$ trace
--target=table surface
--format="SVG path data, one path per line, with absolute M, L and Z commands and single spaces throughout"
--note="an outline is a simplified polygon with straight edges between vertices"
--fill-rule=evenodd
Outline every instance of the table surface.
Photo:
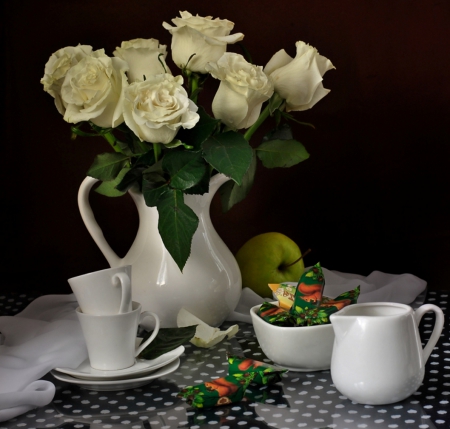
M 227 352 L 270 362 L 264 355 L 257 342 L 252 325 L 241 323 L 237 336 L 208 349 L 198 348 L 188 343 L 179 368 L 174 372 L 139 388 L 119 391 L 98 391 L 85 390 L 75 385 L 62 382 L 47 374 L 44 378 L 53 382 L 56 387 L 56 394 L 52 403 L 0 424 L 0 428 L 78 428 L 114 429 L 123 428 L 135 429 L 204 428 L 321 428 L 355 429 L 364 428 L 450 428 L 450 355 L 449 318 L 446 314 L 445 327 L 440 339 L 427 363 L 424 382 L 416 393 L 402 402 L 385 406 L 368 406 L 354 403 L 339 393 L 333 385 L 329 371 L 303 373 L 289 372 L 283 376 L 282 382 L 268 386 L 250 386 L 243 401 L 235 404 L 203 410 L 194 409 L 176 396 L 182 387 L 197 384 L 227 375 L 228 365 L 226 357 Z M 34 297 L 16 294 L 0 295 L 0 315 L 14 314 L 23 309 Z M 415 308 L 425 302 L 437 304 L 446 313 L 448 292 L 431 291 L 421 294 L 411 306 Z M 434 314 L 428 313 L 423 317 L 420 327 L 422 340 L 426 342 L 433 328 Z

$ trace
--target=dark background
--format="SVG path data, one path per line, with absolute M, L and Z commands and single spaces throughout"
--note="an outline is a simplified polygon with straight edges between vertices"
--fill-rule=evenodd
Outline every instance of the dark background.
M 256 64 L 265 65 L 274 53 L 283 48 L 294 57 L 296 40 L 308 42 L 337 67 L 325 75 L 324 86 L 332 92 L 309 111 L 295 114 L 297 119 L 315 124 L 316 130 L 294 124 L 294 134 L 310 151 L 310 160 L 289 169 L 268 170 L 259 166 L 255 185 L 248 198 L 223 215 L 217 196 L 210 210 L 216 229 L 233 252 L 254 235 L 271 231 L 284 232 L 304 249 L 313 249 L 305 263 L 321 262 L 326 268 L 366 275 L 375 269 L 391 273 L 412 273 L 428 281 L 431 289 L 449 289 L 450 234 L 449 221 L 449 139 L 450 1 L 411 0 L 296 0 L 229 0 L 225 2 L 124 0 L 30 1 L 18 0 L 2 3 L 3 78 L 1 88 L 4 103 L 1 127 L 2 155 L 2 246 L 0 291 L 70 292 L 66 278 L 109 267 L 81 221 L 77 205 L 77 190 L 95 155 L 110 149 L 106 142 L 89 137 L 70 141 L 70 130 L 39 83 L 49 56 L 59 48 L 80 43 L 104 49 L 109 56 L 124 39 L 155 38 L 170 48 L 171 36 L 160 24 L 177 16 L 179 9 L 235 21 L 234 32 L 244 32 L 244 41 Z M 139 220 L 129 197 L 114 199 L 92 194 L 91 203 L 108 240 L 121 257 L 132 242 Z M 199 103 L 208 105 L 217 83 L 211 79 Z M 266 129 L 254 135 L 259 140 Z M 240 52 L 238 47 L 232 46 L 228 50 Z

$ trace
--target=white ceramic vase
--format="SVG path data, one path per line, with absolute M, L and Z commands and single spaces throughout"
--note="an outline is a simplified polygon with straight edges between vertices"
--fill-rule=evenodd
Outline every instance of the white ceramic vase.
M 240 269 L 233 255 L 214 229 L 210 217 L 209 211 L 212 198 L 221 185 L 230 179 L 220 173 L 211 178 L 209 192 L 203 195 L 185 195 L 185 202 L 199 217 L 199 226 L 193 237 L 190 255 L 182 273 L 164 246 L 158 231 L 158 213 L 156 208 L 147 206 L 141 193 L 130 190 L 129 192 L 137 207 L 139 218 L 139 228 L 135 239 L 125 258 L 119 258 L 107 242 L 89 204 L 89 192 L 98 179 L 86 177 L 79 188 L 78 203 L 82 218 L 89 232 L 112 268 L 127 265 L 132 265 L 132 299 L 142 304 L 143 310 L 154 312 L 160 317 L 161 327 L 175 327 L 177 315 L 180 309 L 184 308 L 211 326 L 218 327 L 235 308 L 239 300 L 242 288 Z

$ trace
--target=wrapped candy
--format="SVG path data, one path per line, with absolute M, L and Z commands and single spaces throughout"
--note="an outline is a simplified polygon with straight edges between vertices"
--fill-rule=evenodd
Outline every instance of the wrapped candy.
M 266 322 L 277 326 L 295 326 L 295 320 L 288 310 L 286 310 L 278 306 L 268 302 L 264 302 L 260 307 L 257 314 Z
M 325 279 L 319 262 L 302 275 L 297 285 L 295 292 L 293 301 L 290 307 L 286 300 L 287 294 L 283 292 L 283 288 L 277 288 L 275 293 L 280 302 L 279 306 L 266 302 L 262 304 L 258 312 L 259 316 L 269 323 L 279 326 L 310 326 L 330 323 L 329 316 L 347 305 L 356 303 L 360 293 L 360 288 L 359 286 L 353 290 L 345 292 L 333 299 L 322 295 L 325 284 Z M 275 285 L 270 285 L 273 291 Z M 278 297 L 282 294 L 282 300 Z
M 279 302 L 279 307 L 289 310 L 294 302 L 296 287 L 292 285 L 285 283 L 279 284 L 268 284 L 269 288 L 273 291 Z
M 254 383 L 262 385 L 266 385 L 275 383 L 281 380 L 281 374 L 287 372 L 286 369 L 248 358 L 244 356 L 228 355 L 229 371 L 228 376 L 217 379 L 193 386 L 187 386 L 178 393 L 177 397 L 185 399 L 193 408 L 206 408 L 224 405 L 241 401 L 250 383 Z
M 247 373 L 238 378 L 232 375 L 213 380 L 193 386 L 187 386 L 178 393 L 177 397 L 186 399 L 189 404 L 195 408 L 205 408 L 224 405 L 241 401 L 244 395 L 246 389 L 257 373 Z
M 317 308 L 320 304 L 325 283 L 325 279 L 319 262 L 302 275 L 298 283 L 295 293 L 293 306 L 289 309 L 291 314 L 295 314 L 298 307 L 310 309 Z
M 287 372 L 287 369 L 282 368 L 259 361 L 244 357 L 245 356 L 228 355 L 229 370 L 229 374 L 239 378 L 248 373 L 254 373 L 255 375 L 252 382 L 257 384 L 266 385 L 281 381 L 281 374 Z

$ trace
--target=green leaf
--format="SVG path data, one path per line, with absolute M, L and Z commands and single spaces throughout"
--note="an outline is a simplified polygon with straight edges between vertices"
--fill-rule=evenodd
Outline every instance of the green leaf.
M 222 208 L 223 212 L 226 212 L 232 208 L 236 204 L 244 199 L 248 194 L 253 185 L 255 176 L 257 163 L 255 154 L 253 154 L 252 161 L 249 168 L 244 176 L 241 187 L 234 182 L 229 181 L 222 185 L 220 189 L 220 196 Z
M 199 107 L 198 112 L 200 119 L 194 128 L 189 129 L 185 129 L 181 128 L 177 134 L 177 139 L 193 147 L 193 151 L 199 151 L 203 142 L 209 137 L 220 124 L 220 120 L 217 120 L 211 117 L 206 113 L 202 107 Z
M 119 173 L 116 178 L 110 181 L 103 181 L 94 191 L 98 193 L 110 197 L 117 197 L 121 196 L 126 193 L 117 189 L 117 185 L 122 182 L 124 177 L 131 169 L 125 166 Z
M 143 154 L 136 159 L 135 165 L 140 165 L 140 166 L 144 165 L 146 166 L 150 166 L 155 164 L 155 158 L 153 150 L 152 150 L 148 152 L 144 154 Z
M 185 190 L 190 188 L 198 184 L 207 172 L 207 165 L 202 157 L 200 153 L 187 151 L 174 150 L 165 153 L 162 163 L 163 170 L 168 172 L 170 176 L 170 187 L 174 189 Z
M 169 190 L 169 187 L 167 181 L 160 173 L 156 172 L 148 172 L 149 168 L 143 175 L 142 186 L 142 191 L 145 202 L 147 206 L 152 207 L 156 207 L 162 195 Z
M 93 163 L 89 169 L 87 175 L 102 181 L 109 181 L 115 179 L 118 174 L 129 160 L 129 157 L 120 153 L 115 152 L 111 153 L 106 153 L 100 154 L 96 156 Z
M 150 151 L 137 157 L 133 165 L 123 178 L 123 180 L 117 185 L 117 189 L 123 192 L 127 191 L 131 187 L 136 184 L 141 191 L 142 189 L 143 173 L 148 171 L 149 166 L 153 167 L 158 166 L 160 169 L 160 163 L 155 164 L 155 159 L 153 151 Z
M 154 359 L 182 345 L 194 337 L 195 335 L 197 325 L 190 326 L 179 328 L 161 328 L 153 341 L 139 354 L 138 358 L 150 360 Z M 144 336 L 143 341 L 150 337 L 153 331 L 151 331 Z
M 272 130 L 267 134 L 263 137 L 263 142 L 273 140 L 289 140 L 293 139 L 293 135 L 291 127 L 287 124 L 282 124 L 282 125 Z
M 253 154 L 251 147 L 242 134 L 234 131 L 230 131 L 212 136 L 203 143 L 203 147 L 204 157 L 210 165 L 211 165 L 219 172 L 224 174 L 232 179 L 239 185 L 241 185 L 243 178 L 251 163 Z
M 208 170 L 207 170 L 202 178 L 199 183 L 192 187 L 183 191 L 185 194 L 196 195 L 202 195 L 208 192 L 209 192 L 210 175 Z
M 182 272 L 190 253 L 192 238 L 198 226 L 199 221 L 197 216 L 184 202 L 184 196 L 182 191 L 178 190 L 169 190 L 162 195 L 159 200 L 157 206 L 159 216 L 158 229 L 163 242 L 166 248 Z
M 117 184 L 116 189 L 124 193 L 129 189 L 135 184 L 139 185 L 138 186 L 140 190 L 141 188 L 143 171 L 145 170 L 145 166 L 134 166 L 129 169 L 120 182 Z
M 285 168 L 295 165 L 309 158 L 309 154 L 301 143 L 295 140 L 271 140 L 262 143 L 256 150 L 257 155 L 258 157 L 266 168 L 284 167 Z

